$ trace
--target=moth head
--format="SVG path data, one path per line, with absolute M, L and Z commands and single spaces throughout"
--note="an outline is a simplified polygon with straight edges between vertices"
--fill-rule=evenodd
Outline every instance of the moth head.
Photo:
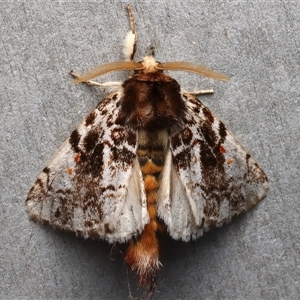
M 155 59 L 152 55 L 150 56 L 145 56 L 142 62 L 141 63 L 143 67 L 142 73 L 153 73 L 158 72 L 157 65 L 158 65 L 158 61 L 157 63 Z

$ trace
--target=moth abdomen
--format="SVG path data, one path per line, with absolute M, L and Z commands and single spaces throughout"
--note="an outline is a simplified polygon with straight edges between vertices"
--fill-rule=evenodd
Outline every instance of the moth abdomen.
M 168 134 L 166 129 L 156 131 L 138 130 L 138 136 L 137 155 L 143 179 L 144 188 L 146 195 L 147 209 L 149 217 L 149 221 L 145 226 L 143 231 L 139 239 L 131 242 L 126 255 L 125 261 L 130 265 L 132 269 L 138 272 L 140 280 L 140 285 L 145 285 L 156 280 L 156 272 L 159 268 L 159 245 L 156 233 L 164 227 L 157 218 L 157 209 L 158 191 L 160 187 L 161 179 L 161 174 L 164 167 L 168 145 Z

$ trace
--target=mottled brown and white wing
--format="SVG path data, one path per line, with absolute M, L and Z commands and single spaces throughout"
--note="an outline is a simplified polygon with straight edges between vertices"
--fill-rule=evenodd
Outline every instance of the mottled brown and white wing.
M 160 217 L 167 225 L 170 235 L 175 239 L 181 239 L 185 241 L 195 239 L 211 228 L 220 226 L 225 223 L 230 221 L 232 217 L 250 209 L 266 195 L 269 186 L 267 176 L 231 132 L 227 130 L 223 123 L 219 120 L 197 99 L 191 95 L 183 93 L 188 107 L 185 124 L 179 131 L 172 133 L 169 138 L 170 148 L 163 173 L 158 200 L 158 213 Z
M 85 119 L 62 146 L 42 172 L 31 189 L 26 200 L 27 208 L 31 218 L 39 222 L 47 223 L 56 228 L 75 232 L 81 236 L 92 238 L 102 238 L 111 242 L 127 240 L 141 232 L 145 225 L 149 220 L 141 170 L 136 156 L 137 142 L 137 133 L 128 127 L 117 125 L 115 121 L 119 112 L 119 102 L 121 93 L 117 92 L 108 96 Z

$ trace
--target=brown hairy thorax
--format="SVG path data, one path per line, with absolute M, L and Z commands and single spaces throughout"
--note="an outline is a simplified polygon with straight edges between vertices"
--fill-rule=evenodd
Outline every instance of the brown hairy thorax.
M 152 73 L 139 73 L 126 80 L 123 84 L 123 96 L 120 100 L 121 109 L 117 121 L 118 124 L 123 125 L 127 125 L 136 129 L 142 128 L 153 131 L 164 128 L 168 129 L 172 125 L 182 123 L 184 119 L 186 111 L 186 105 L 182 99 L 180 92 L 180 87 L 177 81 L 159 71 Z

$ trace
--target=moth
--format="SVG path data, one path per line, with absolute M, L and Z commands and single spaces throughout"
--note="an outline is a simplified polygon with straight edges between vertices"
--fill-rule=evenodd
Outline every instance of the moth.
M 163 72 L 170 70 L 180 70 L 192 72 L 219 80 L 228 81 L 228 77 L 204 67 L 184 62 L 157 62 L 153 55 L 145 56 L 141 62 L 135 62 L 134 57 L 137 42 L 135 26 L 131 8 L 128 6 L 131 29 L 127 35 L 124 50 L 126 61 L 109 63 L 98 67 L 82 75 L 72 72 L 76 83 L 82 82 L 91 85 L 113 88 L 113 92 L 100 102 L 96 107 L 71 134 L 42 172 L 30 190 L 26 201 L 27 209 L 31 219 L 50 225 L 54 228 L 71 231 L 84 238 L 105 239 L 110 243 L 121 242 L 128 242 L 129 246 L 124 260 L 138 276 L 140 286 L 153 286 L 160 266 L 158 232 L 167 232 L 173 239 L 187 241 L 194 240 L 202 236 L 204 232 L 228 222 L 235 216 L 248 210 L 265 197 L 268 190 L 268 180 L 266 175 L 233 134 L 197 99 L 195 95 L 213 91 L 200 91 L 196 93 L 190 93 L 183 91 L 176 80 Z M 134 73 L 123 82 L 98 83 L 90 79 L 115 70 L 130 70 Z

